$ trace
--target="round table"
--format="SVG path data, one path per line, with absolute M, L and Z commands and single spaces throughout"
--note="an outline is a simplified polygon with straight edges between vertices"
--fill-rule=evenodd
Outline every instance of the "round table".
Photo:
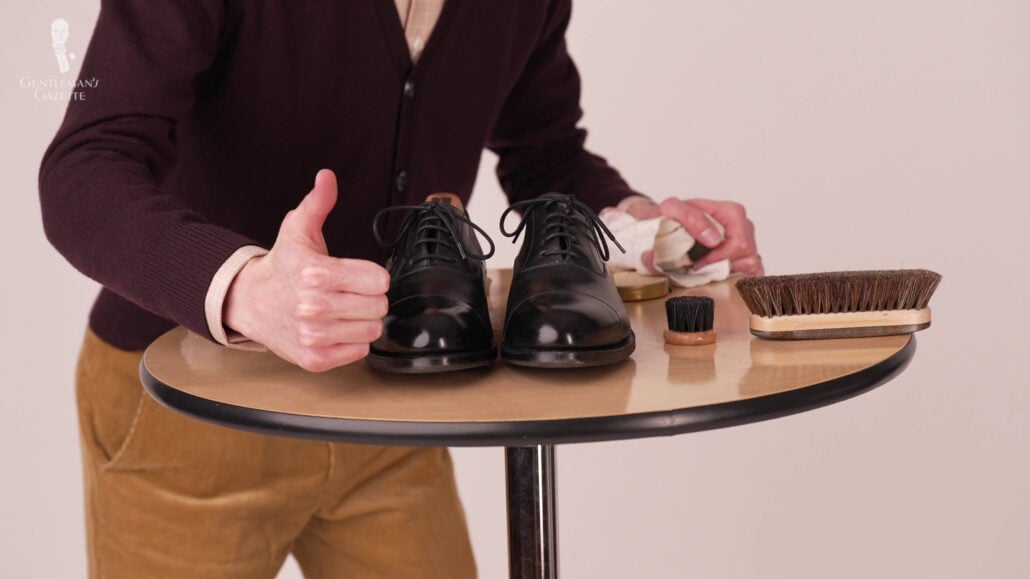
M 748 330 L 749 312 L 729 280 L 673 294 L 706 295 L 715 298 L 717 342 L 706 346 L 671 346 L 664 344 L 665 315 L 663 299 L 626 304 L 638 345 L 631 359 L 613 366 L 564 370 L 529 369 L 497 362 L 488 368 L 433 375 L 381 374 L 361 362 L 320 374 L 308 373 L 269 354 L 225 348 L 178 327 L 159 338 L 144 352 L 140 376 L 148 392 L 164 406 L 201 420 L 260 433 L 341 442 L 433 446 L 506 446 L 510 571 L 512 577 L 557 577 L 557 529 L 555 515 L 555 444 L 673 435 L 759 421 L 809 410 L 862 393 L 889 380 L 905 367 L 916 349 L 912 335 L 834 340 L 771 341 L 754 338 Z M 491 271 L 491 316 L 499 336 L 511 272 Z

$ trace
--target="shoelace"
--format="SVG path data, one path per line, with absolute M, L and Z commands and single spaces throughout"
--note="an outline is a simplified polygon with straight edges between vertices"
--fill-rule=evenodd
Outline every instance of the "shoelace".
M 471 258 L 484 261 L 493 255 L 495 248 L 493 241 L 485 231 L 470 220 L 467 216 L 445 204 L 436 202 L 429 202 L 418 205 L 403 205 L 384 208 L 377 213 L 373 220 L 373 234 L 378 244 L 387 249 L 393 249 L 405 239 L 409 229 L 415 226 L 414 234 L 416 237 L 412 247 L 416 255 L 412 259 L 413 263 L 436 259 L 454 263 L 456 258 L 440 253 L 441 247 L 454 250 L 464 259 Z M 454 221 L 459 221 L 468 225 L 485 239 L 491 248 L 485 253 L 477 253 L 470 250 L 456 230 Z M 384 240 L 380 231 L 381 220 L 384 216 L 395 211 L 409 211 L 395 239 L 391 241 Z M 423 252 L 416 251 L 420 247 L 425 248 Z
M 580 242 L 574 230 L 574 222 L 571 216 L 571 212 L 577 212 L 584 216 L 591 225 L 593 234 L 591 240 L 605 262 L 610 258 L 610 252 L 606 238 L 611 240 L 624 254 L 625 250 L 619 243 L 614 235 L 605 225 L 593 210 L 573 196 L 559 193 L 547 193 L 535 199 L 516 202 L 502 213 L 500 224 L 501 234 L 512 239 L 512 243 L 516 242 L 533 213 L 537 211 L 545 211 L 543 244 L 546 244 L 552 240 L 558 240 L 558 249 L 546 249 L 541 251 L 540 256 L 564 255 L 573 256 L 580 252 L 571 249 Z M 506 220 L 510 212 L 526 207 L 518 226 L 512 231 L 508 231 L 505 226 Z M 562 211 L 561 205 L 568 207 L 570 211 Z

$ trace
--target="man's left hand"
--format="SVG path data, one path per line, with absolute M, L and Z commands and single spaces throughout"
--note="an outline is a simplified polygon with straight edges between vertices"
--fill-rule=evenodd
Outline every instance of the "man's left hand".
M 744 206 L 736 202 L 701 199 L 683 200 L 670 197 L 659 204 L 643 199 L 625 208 L 629 214 L 639 219 L 644 219 L 665 216 L 678 222 L 699 242 L 713 250 L 693 265 L 695 269 L 725 259 L 730 261 L 731 271 L 752 275 L 765 275 L 761 257 L 758 252 L 755 237 L 755 226 L 747 216 Z M 724 237 L 712 223 L 709 216 L 721 224 L 725 232 Z

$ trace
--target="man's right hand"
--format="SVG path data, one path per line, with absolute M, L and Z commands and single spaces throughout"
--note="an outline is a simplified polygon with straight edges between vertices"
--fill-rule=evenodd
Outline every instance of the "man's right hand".
M 369 344 L 382 334 L 382 318 L 387 314 L 388 302 L 386 295 L 390 282 L 389 274 L 384 268 L 370 261 L 329 257 L 322 231 L 323 223 L 337 201 L 337 182 L 333 172 L 325 169 L 317 174 L 314 187 L 297 208 L 289 212 L 284 218 L 275 244 L 268 254 L 249 261 L 232 282 L 224 303 L 223 320 L 228 327 L 265 346 L 282 358 L 312 372 L 321 372 L 364 358 L 369 350 Z

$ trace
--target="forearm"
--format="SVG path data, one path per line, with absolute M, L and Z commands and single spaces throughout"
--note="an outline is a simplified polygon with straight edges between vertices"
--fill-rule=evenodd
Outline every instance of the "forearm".
M 45 232 L 53 245 L 70 263 L 84 274 L 147 310 L 207 335 L 208 325 L 205 314 L 205 299 L 215 273 L 238 248 L 256 243 L 241 235 L 206 222 L 200 215 L 188 209 L 172 196 L 162 193 L 145 167 L 112 150 L 98 150 L 98 144 L 79 148 L 69 141 L 67 152 L 59 146 L 44 162 L 40 178 L 40 197 Z
M 207 69 L 217 50 L 224 14 L 219 0 L 199 0 L 188 3 L 153 3 L 146 0 L 105 0 L 80 74 L 104 79 L 103 85 L 86 101 L 71 101 L 62 125 L 42 161 L 38 180 L 44 230 L 55 247 L 80 271 L 143 308 L 208 335 L 203 303 L 214 274 L 237 248 L 256 242 L 208 221 L 161 185 L 175 167 L 177 156 L 175 129 L 179 119 L 193 108 L 196 79 Z
M 567 50 L 565 35 L 571 13 L 571 4 L 567 1 L 553 2 L 549 20 L 531 57 L 524 67 L 521 77 L 509 94 L 487 145 L 500 157 L 497 169 L 498 177 L 510 201 L 515 202 L 533 198 L 550 191 L 573 194 L 596 211 L 618 204 L 621 200 L 638 194 L 625 181 L 604 159 L 584 148 L 588 131 L 578 126 L 583 114 L 580 105 L 581 86 L 578 71 Z
M 616 206 L 625 199 L 632 197 L 640 197 L 639 193 L 632 189 L 615 169 L 608 165 L 604 159 L 591 153 L 583 147 L 584 132 L 577 131 L 566 143 L 506 151 L 498 165 L 499 179 L 511 202 L 532 198 L 547 192 L 560 192 L 574 195 L 597 211 L 605 207 Z

